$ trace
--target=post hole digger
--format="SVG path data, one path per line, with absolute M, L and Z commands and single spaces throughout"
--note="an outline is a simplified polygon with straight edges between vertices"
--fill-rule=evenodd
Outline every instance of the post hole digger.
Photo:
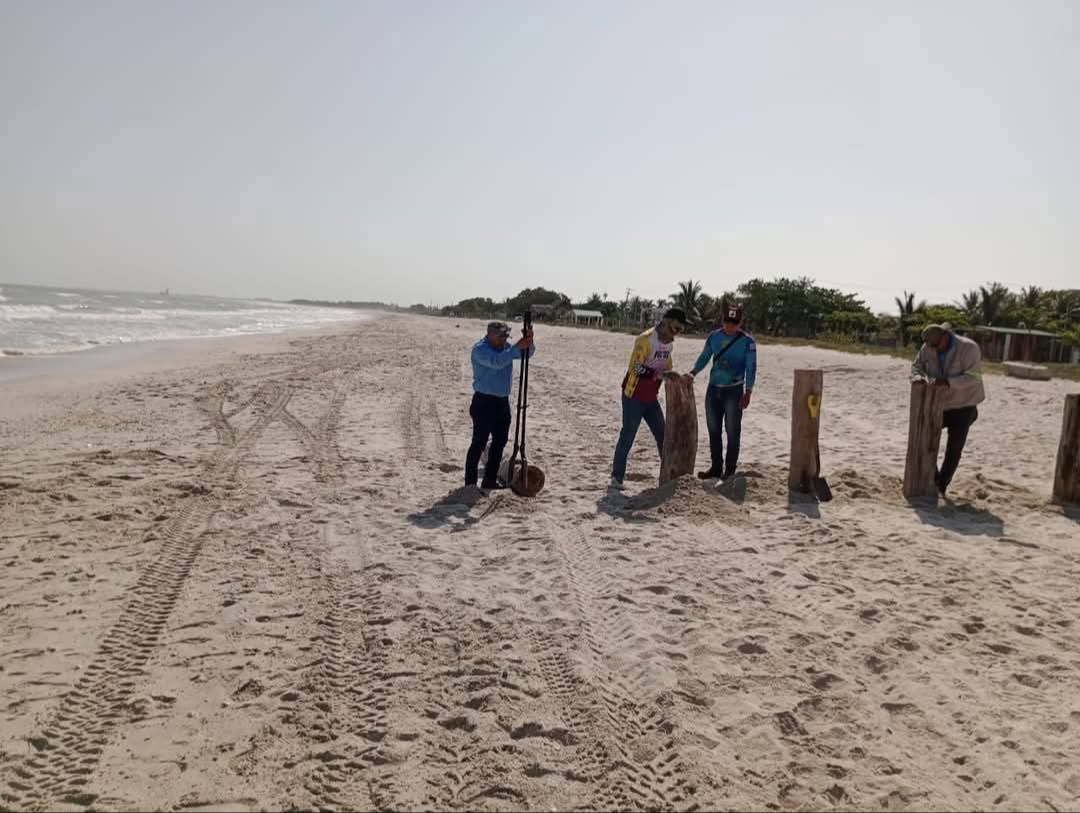
M 528 462 L 526 447 L 529 371 L 530 353 L 524 353 L 520 365 L 519 381 L 515 420 L 514 447 L 510 458 L 502 474 L 503 483 L 511 488 L 516 494 L 526 497 L 536 497 L 545 485 L 545 474 L 540 468 Z M 532 310 L 526 310 L 523 317 L 523 335 L 528 336 L 532 330 Z

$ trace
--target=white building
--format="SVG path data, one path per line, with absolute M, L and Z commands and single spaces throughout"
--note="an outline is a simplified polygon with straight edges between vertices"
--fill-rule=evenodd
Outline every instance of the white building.
M 602 312 L 593 310 L 574 309 L 571 311 L 574 324 L 584 323 L 587 325 L 595 324 L 602 327 L 604 319 Z

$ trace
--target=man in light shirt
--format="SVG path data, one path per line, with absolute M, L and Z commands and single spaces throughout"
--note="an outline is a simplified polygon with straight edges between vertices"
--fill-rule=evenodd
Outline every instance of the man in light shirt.
M 929 380 L 933 385 L 949 388 L 945 401 L 943 425 L 948 434 L 944 459 L 935 479 L 939 492 L 944 496 L 957 470 L 970 428 L 978 418 L 978 406 L 986 397 L 981 370 L 981 350 L 976 342 L 954 333 L 949 323 L 939 325 L 928 325 L 923 332 L 924 342 L 912 367 L 912 380 Z
M 472 441 L 466 457 L 465 470 L 465 485 L 477 485 L 479 462 L 490 437 L 491 441 L 481 487 L 486 490 L 504 488 L 497 480 L 501 460 L 508 439 L 511 422 L 510 396 L 513 376 L 513 361 L 534 355 L 535 349 L 531 328 L 516 344 L 509 344 L 510 327 L 502 322 L 493 322 L 488 325 L 487 335 L 475 344 L 471 353 L 474 395 L 470 407 L 473 429 Z

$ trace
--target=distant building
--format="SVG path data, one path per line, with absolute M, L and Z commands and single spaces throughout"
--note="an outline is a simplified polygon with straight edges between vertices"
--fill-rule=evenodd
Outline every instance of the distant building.
M 559 311 L 559 306 L 551 304 L 533 304 L 529 306 L 535 319 L 551 321 L 557 318 Z
M 571 310 L 573 324 L 578 324 L 583 322 L 588 325 L 595 324 L 598 326 L 603 326 L 604 317 L 602 312 L 593 310 L 575 309 Z
M 984 358 L 994 362 L 1017 361 L 1038 363 L 1043 362 L 1069 362 L 1071 354 L 1067 346 L 1058 334 L 1040 330 L 1032 330 L 1024 328 L 1005 328 L 980 326 L 966 331 L 970 337 L 976 340 L 980 346 Z

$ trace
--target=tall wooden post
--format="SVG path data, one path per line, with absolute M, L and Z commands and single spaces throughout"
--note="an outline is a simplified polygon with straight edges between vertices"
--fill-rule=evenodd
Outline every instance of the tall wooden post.
M 936 496 L 937 490 L 935 479 L 943 421 L 943 411 L 946 389 L 923 381 L 914 381 L 911 387 L 908 443 L 902 493 L 907 498 Z
M 789 490 L 805 493 L 811 491 L 813 480 L 820 476 L 819 430 L 821 401 L 823 390 L 823 372 L 819 370 L 795 370 L 792 403 Z
M 665 379 L 666 424 L 659 479 L 661 485 L 669 481 L 694 472 L 698 442 L 697 427 L 697 410 L 693 384 L 680 377 Z
M 1058 501 L 1080 504 L 1080 394 L 1066 395 L 1064 414 L 1055 472 L 1053 492 L 1054 499 Z

